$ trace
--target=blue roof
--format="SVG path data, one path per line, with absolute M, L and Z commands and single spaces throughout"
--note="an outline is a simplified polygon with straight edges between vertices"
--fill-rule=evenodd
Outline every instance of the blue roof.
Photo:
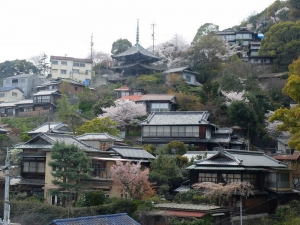
M 20 89 L 20 88 L 16 86 L 12 86 L 10 87 L 0 87 L 0 91 L 9 91 L 14 89 L 18 89 L 22 92 L 24 91 Z
M 51 221 L 48 225 L 105 225 L 117 225 L 115 224 L 122 225 L 141 225 L 130 217 L 125 213 L 121 213 L 117 214 L 101 215 L 96 216 L 92 216 L 75 218 L 63 219 L 59 219 Z

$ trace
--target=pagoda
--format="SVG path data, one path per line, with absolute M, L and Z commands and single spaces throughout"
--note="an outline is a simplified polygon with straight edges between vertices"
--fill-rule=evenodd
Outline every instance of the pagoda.
M 142 47 L 139 43 L 139 24 L 138 22 L 137 28 L 136 43 L 134 46 L 127 50 L 121 53 L 116 55 L 112 55 L 112 58 L 116 60 L 117 61 L 117 65 L 113 66 L 111 69 L 116 72 L 120 73 L 124 76 L 138 76 L 142 74 L 151 74 L 156 71 L 159 72 L 164 70 L 151 66 L 151 63 L 161 60 L 161 58 L 155 55 Z

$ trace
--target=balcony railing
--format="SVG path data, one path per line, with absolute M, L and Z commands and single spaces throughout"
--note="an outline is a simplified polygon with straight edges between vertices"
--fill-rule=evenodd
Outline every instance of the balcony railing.
M 111 173 L 109 168 L 92 168 L 93 170 L 89 175 L 93 178 L 109 179 L 113 179 L 111 177 Z

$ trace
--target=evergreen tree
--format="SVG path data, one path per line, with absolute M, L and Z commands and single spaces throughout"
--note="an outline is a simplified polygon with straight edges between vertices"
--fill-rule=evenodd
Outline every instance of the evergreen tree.
M 74 199 L 76 205 L 78 193 L 82 186 L 80 180 L 89 178 L 87 172 L 91 171 L 90 168 L 90 164 L 91 160 L 79 147 L 73 144 L 68 145 L 64 142 L 56 142 L 52 148 L 51 157 L 51 161 L 47 164 L 53 168 L 51 174 L 55 180 L 51 180 L 53 184 L 59 186 L 59 189 L 54 189 L 50 190 L 51 195 L 55 195 L 61 199 L 62 206 L 65 206 L 68 200 Z

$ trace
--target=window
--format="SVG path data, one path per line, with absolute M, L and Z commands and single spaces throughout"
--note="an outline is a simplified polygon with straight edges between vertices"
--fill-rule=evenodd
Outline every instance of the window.
M 17 84 L 18 83 L 18 79 L 12 79 L 12 84 Z
M 51 102 L 50 101 L 50 96 L 35 96 L 34 99 L 34 103 Z
M 86 70 L 85 75 L 88 75 L 88 72 L 90 71 Z
M 73 69 L 72 72 L 74 74 L 79 74 L 79 70 L 77 69 Z
M 78 87 L 74 87 L 75 91 L 79 90 L 78 89 Z
M 61 70 L 61 74 L 67 74 L 67 70 Z
M 61 61 L 61 65 L 67 65 L 67 61 Z
M 151 112 L 160 112 L 169 111 L 169 104 L 167 103 L 151 103 Z
M 12 97 L 17 97 L 19 95 L 15 92 L 12 92 Z
M 29 162 L 23 162 L 23 172 L 42 173 L 45 173 L 45 162 L 37 162 L 31 161 Z
M 73 66 L 75 67 L 79 67 L 80 65 L 81 64 L 77 62 L 73 62 Z
M 172 126 L 172 135 L 170 136 L 175 137 L 185 136 L 185 126 Z
M 186 80 L 187 82 L 191 82 L 191 76 L 186 75 Z
M 186 129 L 185 136 L 190 137 L 199 137 L 199 127 L 197 126 L 186 126 Z
M 52 69 L 52 73 L 58 73 L 58 69 Z
M 170 136 L 170 126 L 157 126 L 156 129 L 157 131 L 156 136 Z
M 53 64 L 51 65 L 58 65 L 58 61 L 54 60 L 50 62 Z
M 199 183 L 204 182 L 208 182 L 217 183 L 217 173 L 199 173 Z
M 249 183 L 255 187 L 256 185 L 256 174 L 243 174 L 243 181 L 249 182 Z
M 80 67 L 85 67 L 85 64 L 84 63 L 80 63 Z
M 0 98 L 1 98 L 5 97 L 5 93 L 0 93 Z

